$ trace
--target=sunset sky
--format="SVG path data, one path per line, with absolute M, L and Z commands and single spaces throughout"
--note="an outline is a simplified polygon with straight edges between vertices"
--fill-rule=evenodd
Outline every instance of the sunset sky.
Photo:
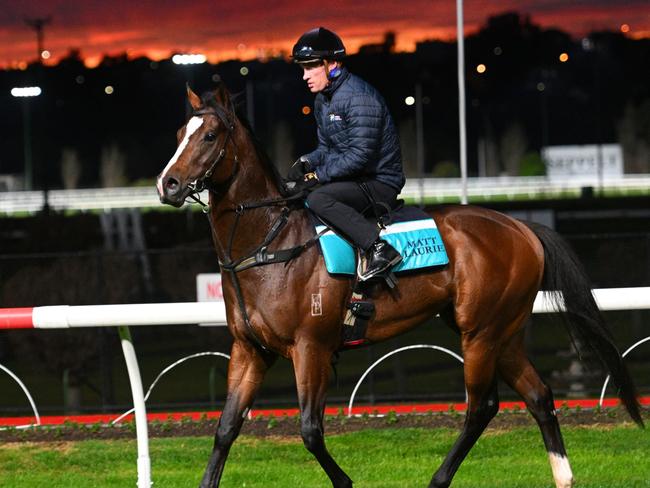
M 350 52 L 354 52 L 360 44 L 382 41 L 383 33 L 389 30 L 397 32 L 397 50 L 413 50 L 417 41 L 435 38 L 450 39 L 455 37 L 455 2 L 451 0 L 409 0 L 405 1 L 367 0 L 292 1 L 284 0 L 188 0 L 183 2 L 171 0 L 106 1 L 102 0 L 0 0 L 0 67 L 13 67 L 36 58 L 36 37 L 34 31 L 25 25 L 24 19 L 52 16 L 52 23 L 45 29 L 45 48 L 51 52 L 49 63 L 55 62 L 72 48 L 79 48 L 89 66 L 96 64 L 103 54 L 115 55 L 126 51 L 131 56 L 146 55 L 154 59 L 167 58 L 172 52 L 200 52 L 206 54 L 210 61 L 238 58 L 245 59 L 288 51 L 301 33 L 315 26 L 322 25 L 338 32 L 343 38 Z M 473 32 L 491 16 L 506 11 L 515 11 L 531 16 L 533 22 L 545 27 L 557 27 L 578 37 L 594 30 L 619 30 L 624 23 L 630 26 L 627 35 L 634 37 L 650 37 L 650 0 L 503 0 L 497 1 L 465 0 L 465 23 L 467 32 Z

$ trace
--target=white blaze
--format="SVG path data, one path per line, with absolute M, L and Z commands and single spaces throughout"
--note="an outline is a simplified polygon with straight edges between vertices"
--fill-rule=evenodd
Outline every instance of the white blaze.
M 565 456 L 557 454 L 558 453 L 549 452 L 549 458 L 555 482 L 557 488 L 571 488 L 573 485 L 573 477 L 571 468 L 568 460 Z
M 160 195 L 163 195 L 162 182 L 166 174 L 177 161 L 187 145 L 191 136 L 200 128 L 203 123 L 203 117 L 194 116 L 187 123 L 184 137 L 173 156 L 168 163 L 159 177 L 157 183 L 157 187 Z

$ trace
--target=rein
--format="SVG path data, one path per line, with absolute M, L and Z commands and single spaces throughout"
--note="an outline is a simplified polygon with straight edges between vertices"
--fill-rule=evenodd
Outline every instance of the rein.
M 302 193 L 285 198 L 276 199 L 237 205 L 234 210 L 236 214 L 235 222 L 232 227 L 229 239 L 228 253 L 227 257 L 229 261 L 225 263 L 220 263 L 221 267 L 229 271 L 239 272 L 255 266 L 289 261 L 297 257 L 308 247 L 328 231 L 328 227 L 313 236 L 303 244 L 290 248 L 268 253 L 267 248 L 278 235 L 287 223 L 291 208 L 283 205 L 303 198 Z M 271 207 L 272 206 L 283 206 L 280 214 L 273 223 L 262 243 L 253 250 L 236 260 L 230 258 L 234 238 L 240 217 L 246 210 Z
M 223 248 L 215 232 L 214 237 L 215 243 L 224 257 L 224 262 L 219 261 L 220 268 L 230 273 L 235 290 L 239 308 L 247 328 L 256 345 L 267 354 L 271 351 L 264 345 L 254 330 L 248 314 L 241 289 L 241 285 L 237 273 L 256 266 L 283 262 L 287 263 L 297 257 L 308 247 L 315 242 L 329 229 L 325 229 L 302 244 L 294 247 L 269 253 L 267 248 L 280 233 L 287 223 L 292 208 L 287 205 L 304 198 L 304 192 L 286 197 L 238 204 L 231 209 L 237 215 L 230 231 L 227 248 Z M 240 219 L 245 211 L 275 206 L 282 206 L 280 214 L 273 222 L 269 231 L 260 245 L 240 258 L 233 260 L 231 256 L 235 236 Z M 191 191 L 188 197 L 201 206 L 203 213 L 208 214 L 210 207 L 200 199 L 199 193 L 206 189 L 211 192 L 219 195 L 220 191 L 210 180 L 217 166 L 225 157 L 227 145 L 230 141 L 233 145 L 235 150 L 234 159 L 235 167 L 229 179 L 218 186 L 228 187 L 238 173 L 239 165 L 237 154 L 237 146 L 233 137 L 235 125 L 228 117 L 224 109 L 218 106 L 194 111 L 191 116 L 216 115 L 228 130 L 223 140 L 223 144 L 214 161 L 205 173 L 190 186 Z

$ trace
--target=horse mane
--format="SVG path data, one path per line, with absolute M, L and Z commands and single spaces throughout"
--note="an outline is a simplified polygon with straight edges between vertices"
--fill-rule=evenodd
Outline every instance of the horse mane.
M 264 148 L 264 146 L 256 135 L 246 115 L 244 98 L 241 93 L 238 94 L 230 94 L 229 101 L 231 106 L 227 107 L 220 107 L 225 109 L 236 117 L 248 133 L 257 156 L 267 170 L 268 169 L 276 185 L 282 196 L 289 196 L 285 182 L 277 167 Z M 202 93 L 201 99 L 204 106 L 212 108 L 218 107 L 219 105 L 215 97 L 215 90 Z

